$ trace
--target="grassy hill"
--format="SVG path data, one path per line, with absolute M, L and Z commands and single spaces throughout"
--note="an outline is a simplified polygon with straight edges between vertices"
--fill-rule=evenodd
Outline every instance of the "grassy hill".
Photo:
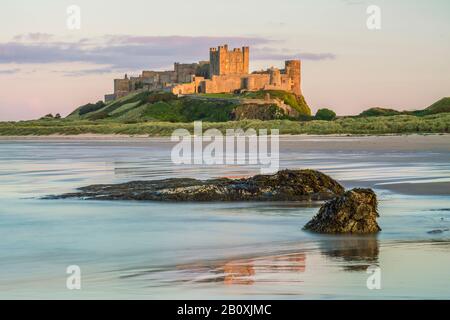
M 393 109 L 383 108 L 377 107 L 368 109 L 364 111 L 359 114 L 360 117 L 385 116 L 399 115 L 401 114 L 419 116 L 423 116 L 436 114 L 443 113 L 450 113 L 450 97 L 445 97 L 426 108 L 422 110 L 410 111 L 398 111 Z
M 221 130 L 241 128 L 245 130 L 249 128 L 257 129 L 279 129 L 280 134 L 359 134 L 376 135 L 380 134 L 449 133 L 450 123 L 450 112 L 419 117 L 411 115 L 402 115 L 375 117 L 341 117 L 332 121 L 314 120 L 310 121 L 274 120 L 267 121 L 257 120 L 249 120 L 218 122 L 203 122 L 203 129 L 214 128 Z M 64 135 L 71 135 L 91 133 L 96 134 L 116 134 L 162 136 L 170 136 L 175 129 L 184 128 L 193 131 L 193 122 L 180 122 L 176 123 L 156 121 L 125 123 L 120 121 L 102 120 L 94 121 L 90 120 L 52 119 L 44 119 L 40 120 L 11 122 L 0 122 L 0 135 L 10 136 L 63 134 Z
M 417 111 L 419 115 L 429 115 L 441 113 L 445 113 L 450 112 L 450 97 L 445 97 L 431 105 L 425 109 L 420 111 Z
M 318 120 L 308 115 L 309 108 L 302 97 L 297 97 L 281 92 L 270 92 L 272 97 L 277 97 L 307 113 L 295 119 L 286 117 L 283 110 L 274 105 L 241 104 L 239 98 L 264 98 L 266 91 L 245 93 L 240 95 L 225 94 L 188 96 L 179 98 L 171 93 L 161 92 L 137 92 L 106 104 L 102 102 L 80 106 L 64 119 L 52 116 L 44 117 L 38 120 L 11 122 L 0 122 L 0 135 L 8 136 L 64 134 L 62 135 L 73 135 L 86 133 L 101 134 L 115 134 L 163 136 L 170 135 L 177 128 L 193 129 L 193 120 L 203 120 L 203 129 L 216 128 L 223 132 L 227 129 L 279 129 L 280 134 L 363 134 L 374 135 L 378 134 L 449 133 L 450 121 L 450 98 L 441 99 L 425 109 L 412 112 L 401 112 L 390 109 L 374 108 L 367 110 L 358 116 L 339 117 L 331 121 Z
M 255 92 L 238 95 L 204 95 L 179 97 L 167 92 L 152 92 L 144 91 L 134 93 L 106 104 L 100 101 L 94 104 L 90 103 L 79 107 L 69 115 L 66 119 L 75 120 L 109 120 L 127 122 L 158 121 L 179 122 L 188 122 L 198 120 L 213 122 L 221 122 L 239 119 L 244 115 L 253 119 L 267 120 L 288 118 L 281 109 L 274 105 L 269 105 L 257 112 L 242 112 L 245 107 L 240 105 L 239 98 L 262 98 L 266 95 L 266 91 Z M 281 99 L 298 111 L 302 115 L 310 115 L 310 110 L 303 97 L 297 97 L 290 93 L 279 91 L 269 91 L 270 95 Z
M 366 110 L 360 113 L 360 116 L 364 117 L 381 116 L 389 116 L 401 114 L 401 112 L 393 109 L 382 108 L 378 107 L 374 107 Z

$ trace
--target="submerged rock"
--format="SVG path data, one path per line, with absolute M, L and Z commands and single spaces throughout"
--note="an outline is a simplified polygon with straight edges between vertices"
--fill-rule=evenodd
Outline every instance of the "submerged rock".
M 327 200 L 344 193 L 344 188 L 332 178 L 320 172 L 312 170 L 282 170 L 272 175 L 257 175 L 249 178 L 235 179 L 224 178 L 207 180 L 201 180 L 181 178 L 177 178 L 160 180 L 136 181 L 118 184 L 92 185 L 80 188 L 78 192 L 46 197 L 46 199 L 79 198 L 101 200 L 144 200 L 167 201 L 296 201 Z
M 449 231 L 448 227 L 447 229 L 437 229 L 426 232 L 429 234 L 440 234 L 444 232 Z
M 327 202 L 321 207 L 317 215 L 312 218 L 304 227 L 304 229 L 320 233 L 354 233 L 358 234 L 377 233 L 381 230 L 377 223 L 376 218 L 380 216 L 377 211 L 377 200 L 376 195 L 372 189 L 361 189 L 357 188 L 346 192 L 342 195 Z

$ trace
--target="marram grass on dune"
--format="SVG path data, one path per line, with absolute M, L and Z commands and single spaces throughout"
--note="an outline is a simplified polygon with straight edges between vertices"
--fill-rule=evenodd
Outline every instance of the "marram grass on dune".
M 395 134 L 438 133 L 449 133 L 450 121 L 450 112 L 420 117 L 409 115 L 400 115 L 376 117 L 342 117 L 332 121 L 313 120 L 309 121 L 277 120 L 264 121 L 260 120 L 249 120 L 218 122 L 203 122 L 203 129 L 216 128 L 223 132 L 227 129 L 234 129 L 241 128 L 245 130 L 251 128 L 256 130 L 263 129 L 279 129 L 280 134 Z M 44 119 L 39 120 L 12 122 L 0 122 L 0 135 L 7 136 L 38 135 L 48 135 L 57 134 L 66 135 L 89 134 L 114 134 L 135 135 L 170 136 L 175 129 L 184 128 L 193 131 L 193 122 L 173 122 L 153 121 L 130 123 L 114 120 L 81 120 L 59 119 Z

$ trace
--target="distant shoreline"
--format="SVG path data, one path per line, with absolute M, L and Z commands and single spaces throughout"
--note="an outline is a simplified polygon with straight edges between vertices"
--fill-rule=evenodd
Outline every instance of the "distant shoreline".
M 149 139 L 147 138 L 156 139 L 165 139 L 170 138 L 170 135 L 135 134 L 137 135 L 127 134 L 97 134 L 93 133 L 71 134 L 63 134 L 55 133 L 57 134 L 41 135 L 0 135 L 0 140 L 44 140 L 49 139 L 72 140 L 76 139 L 88 140 L 92 139 L 105 140 L 126 139 L 128 140 Z M 381 134 L 358 134 L 344 133 L 342 134 L 279 134 L 280 137 L 326 137 L 330 138 L 335 137 L 407 137 L 416 136 L 420 137 L 437 136 L 450 136 L 450 133 L 411 133 L 397 134 L 393 133 Z
M 450 152 L 450 134 L 432 134 L 388 135 L 314 135 L 301 134 L 297 135 L 280 135 L 280 147 L 287 148 L 294 148 L 295 143 L 300 141 L 302 149 L 306 151 L 311 150 L 319 150 L 328 151 L 332 153 L 340 151 L 365 151 L 374 152 L 382 150 L 395 152 L 398 151 L 408 151 L 415 152 L 418 150 L 433 152 Z M 0 136 L 0 143 L 17 142 L 17 141 L 30 142 L 80 142 L 104 144 L 116 143 L 119 147 L 126 144 L 136 144 L 140 145 L 151 144 L 157 142 L 173 144 L 177 142 L 171 142 L 170 136 L 127 135 L 119 134 L 90 134 L 66 135 L 54 134 L 56 135 L 26 136 Z

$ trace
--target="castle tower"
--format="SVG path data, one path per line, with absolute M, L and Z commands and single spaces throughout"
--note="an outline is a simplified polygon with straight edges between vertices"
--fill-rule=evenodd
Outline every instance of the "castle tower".
M 269 69 L 270 80 L 270 84 L 274 86 L 280 86 L 281 84 L 281 74 L 279 69 L 273 67 Z
M 243 48 L 242 46 L 243 64 L 243 70 L 242 70 L 244 74 L 249 74 L 249 57 L 250 55 L 249 48 L 248 46 L 244 46 Z
M 234 75 L 249 74 L 249 47 L 236 48 L 231 51 L 228 50 L 228 45 L 225 45 L 210 49 L 210 76 L 217 75 L 226 75 L 230 74 Z
M 302 94 L 301 89 L 301 61 L 299 60 L 287 60 L 289 61 L 285 61 L 285 72 L 288 76 L 291 79 L 292 83 L 291 91 L 297 95 L 301 95 Z

